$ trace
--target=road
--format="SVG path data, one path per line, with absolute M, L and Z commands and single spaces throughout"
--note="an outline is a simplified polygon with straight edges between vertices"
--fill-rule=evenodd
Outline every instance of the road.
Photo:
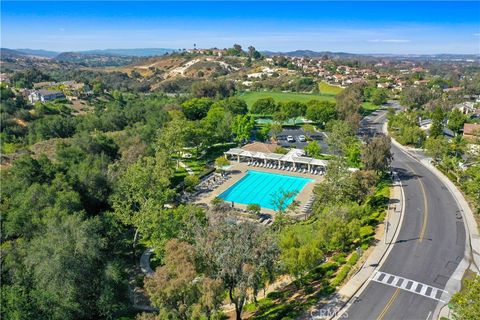
M 404 319 L 431 319 L 437 304 L 442 303 L 440 296 L 448 280 L 464 256 L 465 244 L 465 228 L 459 209 L 453 196 L 437 177 L 421 164 L 396 147 L 392 146 L 394 157 L 391 168 L 398 173 L 403 185 L 405 197 L 405 213 L 398 237 L 385 261 L 374 278 L 347 310 L 348 319 L 393 319 L 397 320 Z M 369 135 L 380 132 L 386 117 L 386 111 L 379 111 L 364 119 L 362 126 L 363 132 Z

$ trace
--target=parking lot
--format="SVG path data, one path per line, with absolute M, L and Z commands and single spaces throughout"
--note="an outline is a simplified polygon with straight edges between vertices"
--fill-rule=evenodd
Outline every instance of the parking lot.
M 326 135 L 322 132 L 318 132 L 314 134 L 310 135 L 306 134 L 301 128 L 289 128 L 283 130 L 277 137 L 279 145 L 285 147 L 292 147 L 302 149 L 308 144 L 308 141 L 302 142 L 299 140 L 299 136 L 302 135 L 309 137 L 318 142 L 322 149 L 322 153 L 328 153 L 328 147 L 326 143 Z M 291 135 L 295 141 L 291 142 L 287 142 L 287 136 Z

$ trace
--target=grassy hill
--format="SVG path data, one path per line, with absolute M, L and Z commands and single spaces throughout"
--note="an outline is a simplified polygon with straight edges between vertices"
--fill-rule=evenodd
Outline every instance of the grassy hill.
M 345 89 L 340 86 L 337 86 L 331 85 L 324 81 L 322 81 L 318 84 L 320 93 L 325 94 L 330 94 L 334 95 L 338 94 L 344 90 Z
M 263 98 L 272 97 L 276 102 L 297 101 L 302 102 L 306 102 L 315 99 L 323 101 L 328 101 L 335 102 L 335 95 L 329 94 L 312 94 L 289 92 L 261 91 L 263 92 L 248 92 L 240 93 L 239 97 L 245 101 L 250 108 L 258 99 Z

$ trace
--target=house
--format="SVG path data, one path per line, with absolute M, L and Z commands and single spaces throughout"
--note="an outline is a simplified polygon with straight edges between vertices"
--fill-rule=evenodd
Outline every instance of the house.
M 466 115 L 473 114 L 477 113 L 477 110 L 474 105 L 476 105 L 472 102 L 469 101 L 461 103 L 454 105 L 454 107 L 452 108 L 460 110 L 462 113 Z
M 9 78 L 5 73 L 1 73 L 0 76 L 0 83 L 9 83 Z
M 33 103 L 38 101 L 43 102 L 45 102 L 60 98 L 64 98 L 64 94 L 63 93 L 59 91 L 39 90 L 34 90 L 29 94 L 28 98 L 31 103 Z
M 479 143 L 480 141 L 480 124 L 476 124 L 466 123 L 464 125 L 463 131 L 463 135 L 464 139 L 472 143 Z

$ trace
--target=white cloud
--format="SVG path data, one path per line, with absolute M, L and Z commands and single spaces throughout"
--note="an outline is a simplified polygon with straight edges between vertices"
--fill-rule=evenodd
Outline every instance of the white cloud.
M 479 37 L 480 35 L 480 33 L 476 33 L 473 35 Z
M 410 42 L 410 40 L 404 39 L 374 39 L 372 40 L 368 40 L 368 42 L 381 43 L 406 43 Z

